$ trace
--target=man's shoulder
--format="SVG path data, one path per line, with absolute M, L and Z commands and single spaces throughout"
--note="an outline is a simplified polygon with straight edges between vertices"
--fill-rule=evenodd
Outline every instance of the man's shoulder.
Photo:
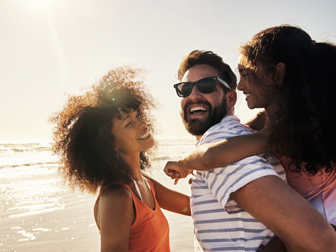
M 199 143 L 200 144 L 223 140 L 234 136 L 241 135 L 250 134 L 254 132 L 251 129 L 245 125 L 243 125 L 237 117 L 233 115 L 232 115 L 224 117 L 219 123 L 218 123 L 213 126 L 206 131 L 202 137 Z
M 206 133 L 215 131 L 226 132 L 235 134 L 246 133 L 244 134 L 253 133 L 253 131 L 247 126 L 241 123 L 237 116 L 233 115 L 229 115 L 229 116 L 224 117 L 221 121 L 210 128 L 208 130 Z

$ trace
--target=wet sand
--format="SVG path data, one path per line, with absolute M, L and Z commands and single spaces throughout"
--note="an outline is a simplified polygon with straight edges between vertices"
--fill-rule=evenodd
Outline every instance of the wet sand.
M 0 168 L 0 182 L 1 206 L 0 217 L 1 221 L 0 230 L 0 251 L 7 252 L 43 252 L 47 251 L 54 252 L 91 252 L 100 251 L 100 237 L 93 216 L 93 205 L 97 196 L 84 192 L 74 191 L 64 184 L 62 177 L 57 172 L 56 166 L 49 167 L 41 166 L 33 166 L 18 168 Z M 194 239 L 191 218 L 184 216 L 164 211 L 170 225 L 171 251 L 176 252 L 180 251 L 187 252 L 194 251 Z M 188 194 L 191 192 L 187 181 L 180 182 L 176 187 L 171 180 L 163 174 L 162 169 L 166 160 L 152 162 L 154 167 L 158 167 L 150 174 L 166 186 Z

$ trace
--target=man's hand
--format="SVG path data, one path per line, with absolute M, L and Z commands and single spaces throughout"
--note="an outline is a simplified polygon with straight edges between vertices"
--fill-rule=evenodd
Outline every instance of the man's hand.
M 168 161 L 164 168 L 164 172 L 167 173 L 165 174 L 175 180 L 174 184 L 176 185 L 179 179 L 187 177 L 188 174 L 192 174 L 192 170 L 187 169 L 189 168 L 184 167 L 183 163 L 180 161 Z

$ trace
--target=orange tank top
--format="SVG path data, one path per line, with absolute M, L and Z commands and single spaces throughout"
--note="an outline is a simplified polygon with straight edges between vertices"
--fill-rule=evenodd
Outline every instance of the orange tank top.
M 169 226 L 167 220 L 164 215 L 156 199 L 155 191 L 153 185 L 148 181 L 154 198 L 155 204 L 155 209 L 153 210 L 150 208 L 136 196 L 128 186 L 124 184 L 120 184 L 122 185 L 131 192 L 133 200 L 133 204 L 135 208 L 135 220 L 131 227 L 129 243 L 129 252 L 170 252 L 169 237 Z M 94 208 L 94 215 L 96 220 L 98 206 L 98 201 L 100 196 L 106 187 L 102 187 L 98 195 Z

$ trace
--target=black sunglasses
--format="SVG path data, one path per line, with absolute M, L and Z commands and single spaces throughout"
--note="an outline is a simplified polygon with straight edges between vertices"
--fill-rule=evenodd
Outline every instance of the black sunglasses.
M 178 96 L 183 98 L 187 97 L 191 94 L 192 90 L 195 85 L 201 93 L 210 93 L 214 91 L 218 82 L 222 84 L 227 88 L 230 90 L 232 90 L 228 84 L 225 81 L 218 77 L 207 77 L 195 82 L 184 82 L 178 83 L 173 85 L 175 89 Z

